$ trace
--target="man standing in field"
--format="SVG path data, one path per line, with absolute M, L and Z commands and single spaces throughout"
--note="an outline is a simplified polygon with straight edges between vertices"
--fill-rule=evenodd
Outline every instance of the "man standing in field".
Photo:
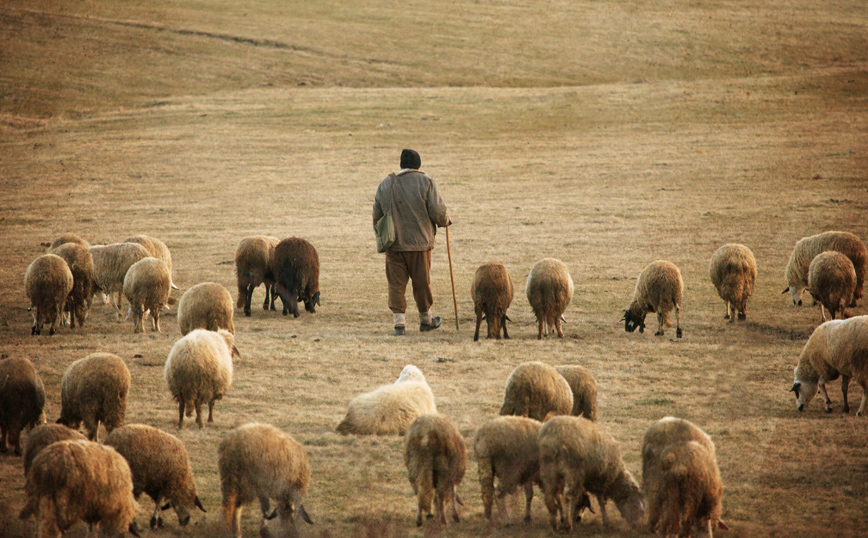
M 418 153 L 411 149 L 403 149 L 400 159 L 401 172 L 391 174 L 381 182 L 377 190 L 373 207 L 373 221 L 375 225 L 384 214 L 391 209 L 394 221 L 395 241 L 386 252 L 386 273 L 388 285 L 388 304 L 393 313 L 395 336 L 405 335 L 405 311 L 407 305 L 405 295 L 408 279 L 412 279 L 413 294 L 420 316 L 420 331 L 436 330 L 441 324 L 441 318 L 432 316 L 433 297 L 430 284 L 431 253 L 435 243 L 436 226 L 445 227 L 451 224 L 446 207 L 432 179 L 420 171 L 421 159 Z

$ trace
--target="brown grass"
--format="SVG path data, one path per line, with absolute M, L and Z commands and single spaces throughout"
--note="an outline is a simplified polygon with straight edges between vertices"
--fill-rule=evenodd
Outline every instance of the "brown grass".
M 620 443 L 629 469 L 639 476 L 641 436 L 652 421 L 669 414 L 688 418 L 703 427 L 717 442 L 730 536 L 854 536 L 863 531 L 868 478 L 868 419 L 824 414 L 817 400 L 800 416 L 788 391 L 798 353 L 820 318 L 819 309 L 793 306 L 781 293 L 788 254 L 799 237 L 839 228 L 867 238 L 868 18 L 861 2 L 626 2 L 462 2 L 216 2 L 76 3 L 12 0 L 0 12 L 0 290 L 0 354 L 33 359 L 46 385 L 50 421 L 60 415 L 60 377 L 72 361 L 99 350 L 124 357 L 134 378 L 126 421 L 148 423 L 175 433 L 176 409 L 162 379 L 162 364 L 180 334 L 174 313 L 164 314 L 163 334 L 133 335 L 131 323 L 117 324 L 109 307 L 95 306 L 84 329 L 32 338 L 23 285 L 25 267 L 59 234 L 72 230 L 95 244 L 143 232 L 163 239 L 172 250 L 176 283 L 183 289 L 215 280 L 235 293 L 233 251 L 241 237 L 257 234 L 306 237 L 320 250 L 322 308 L 293 320 L 260 309 L 262 291 L 255 292 L 252 318 L 235 317 L 239 360 L 232 389 L 215 407 L 215 424 L 179 432 L 191 455 L 202 500 L 209 512 L 182 529 L 171 515 L 164 535 L 199 536 L 219 528 L 220 496 L 215 447 L 228 429 L 251 420 L 273 423 L 306 444 L 314 473 L 305 506 L 316 522 L 306 536 L 428 536 L 440 533 L 413 527 L 415 504 L 397 438 L 342 437 L 333 431 L 354 395 L 393 381 L 405 364 L 417 364 L 428 377 L 440 410 L 454 420 L 470 445 L 476 428 L 497 412 L 508 373 L 523 360 L 585 365 L 597 376 L 601 422 Z M 435 249 L 432 276 L 440 331 L 396 339 L 391 334 L 382 257 L 375 253 L 369 210 L 378 181 L 395 168 L 401 147 L 415 147 L 446 200 L 455 224 L 451 232 L 461 332 L 455 332 L 444 238 Z M 624 332 L 618 319 L 628 304 L 638 272 L 656 258 L 678 264 L 685 281 L 682 339 Z M 536 341 L 533 316 L 522 291 L 531 264 L 550 255 L 566 262 L 577 286 L 563 340 Z M 509 341 L 473 343 L 470 286 L 476 267 L 490 259 L 507 265 L 516 287 Z M 711 254 L 727 241 L 750 246 L 760 266 L 747 322 L 730 325 L 706 271 Z M 548 536 L 547 518 L 538 494 L 532 524 L 500 531 L 485 525 L 474 462 L 461 487 L 463 521 L 446 532 L 451 536 Z M 0 456 L 0 527 L 15 536 L 32 536 L 34 526 L 13 520 L 24 501 L 21 459 Z M 583 535 L 608 535 L 597 514 L 580 525 Z M 243 517 L 246 536 L 255 535 L 259 519 L 252 505 Z M 143 497 L 142 523 L 153 506 Z M 829 392 L 840 410 L 838 383 Z

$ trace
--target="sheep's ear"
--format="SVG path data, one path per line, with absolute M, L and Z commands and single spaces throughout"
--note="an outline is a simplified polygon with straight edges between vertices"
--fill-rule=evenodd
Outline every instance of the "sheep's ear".
M 624 310 L 623 313 L 622 318 L 618 321 L 626 321 L 627 319 L 627 310 Z
M 235 345 L 232 346 L 231 355 L 237 356 L 238 359 L 242 359 L 242 357 L 239 351 Z
M 134 535 L 135 537 L 140 538 L 140 534 L 139 533 L 140 529 L 136 520 L 133 520 L 129 525 L 128 529 L 130 533 Z
M 307 513 L 302 504 L 298 504 L 298 511 L 302 519 L 307 523 L 311 525 L 313 525 L 314 524 L 312 520 L 308 514 Z
M 204 508 L 197 494 L 194 499 L 194 503 L 196 507 L 200 509 L 203 513 L 207 513 L 207 512 Z
M 504 315 L 504 320 L 507 321 L 512 322 L 512 320 L 506 315 Z
M 718 520 L 717 525 L 718 528 L 722 530 L 727 531 L 729 530 L 729 528 L 725 523 L 724 521 L 720 520 Z
M 789 292 L 790 290 L 789 286 L 783 290 L 782 294 L 785 294 Z
M 795 393 L 796 398 L 799 398 L 799 392 L 801 384 L 801 383 L 797 381 L 798 382 L 794 382 L 793 386 L 791 387 L 790 391 Z
M 318 290 L 314 295 L 311 301 L 313 303 L 317 305 L 317 306 L 321 306 L 320 301 L 320 293 Z

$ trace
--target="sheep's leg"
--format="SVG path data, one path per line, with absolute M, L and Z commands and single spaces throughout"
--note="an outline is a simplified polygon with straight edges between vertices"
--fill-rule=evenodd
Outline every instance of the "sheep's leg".
M 178 429 L 182 429 L 183 428 L 183 424 L 185 408 L 185 402 L 183 398 L 179 398 L 179 412 Z
M 610 524 L 609 521 L 606 510 L 606 501 L 604 497 L 597 495 L 596 497 L 599 505 L 604 527 L 608 528 Z
M 531 522 L 531 506 L 533 498 L 533 482 L 528 482 L 524 487 L 525 492 L 526 508 L 524 518 L 525 522 Z
M 742 321 L 746 320 L 747 309 L 747 305 L 746 300 L 741 306 L 740 312 L 738 315 L 738 321 Z
M 861 404 L 857 412 L 857 416 L 864 416 L 866 409 L 866 404 L 868 404 L 868 383 L 863 379 L 859 381 L 859 383 L 863 391 L 863 394 Z
M 477 312 L 476 327 L 473 339 L 473 341 L 478 341 L 483 315 L 481 310 Z
M 820 302 L 821 314 L 822 318 L 822 322 L 823 322 L 827 321 L 825 313 L 823 304 L 821 303 Z
M 508 319 L 506 315 L 507 314 L 503 314 L 501 320 L 501 324 L 503 332 L 503 336 L 505 340 L 510 338 L 508 334 L 507 327 L 507 323 Z
M 539 318 L 539 322 L 538 323 L 539 327 L 538 336 L 538 340 L 541 340 L 545 332 L 544 329 L 544 320 L 541 318 Z
M 657 314 L 658 324 L 658 330 L 655 334 L 655 336 L 661 336 L 665 334 L 663 328 L 666 321 L 665 316 L 662 311 L 663 310 L 658 310 Z
M 88 439 L 95 442 L 99 442 L 99 421 L 95 421 L 90 417 L 84 417 L 84 426 L 87 432 Z
M 0 453 L 6 453 L 8 449 L 7 448 L 6 437 L 7 439 L 7 428 L 3 426 L 0 426 Z
M 446 525 L 446 520 L 444 508 L 445 502 L 445 494 L 435 491 L 434 494 L 434 516 L 435 520 L 441 524 Z
M 831 400 L 828 395 L 826 387 L 824 383 L 819 383 L 819 391 L 822 396 L 824 400 L 824 407 L 826 413 L 831 413 L 833 409 L 832 408 L 832 404 Z
M 201 430 L 204 426 L 202 419 L 202 406 L 201 402 L 197 401 L 195 404 L 196 418 L 196 422 Z
M 270 506 L 270 502 L 268 496 L 259 496 L 258 500 L 259 500 L 261 511 L 260 530 L 261 535 L 264 528 L 265 529 L 267 520 L 271 518 L 269 516 Z
M 849 413 L 850 408 L 848 402 L 848 390 L 851 378 L 848 376 L 842 375 L 842 387 L 841 387 L 843 398 L 843 406 L 842 413 Z
M 561 317 L 562 316 L 558 315 L 554 317 L 554 323 L 557 334 L 559 338 L 563 338 L 564 334 L 561 325 Z
M 114 305 L 116 309 L 119 321 L 120 320 L 121 320 L 123 316 L 122 311 L 122 302 L 123 295 L 122 291 L 118 291 L 118 299 L 115 305 Z M 111 300 L 111 293 L 109 293 L 109 297 Z
M 37 307 L 31 306 L 31 310 L 33 319 L 33 324 L 31 332 L 31 335 L 39 335 L 41 331 L 41 326 L 39 323 L 39 308 Z
M 269 309 L 269 305 L 270 301 L 269 302 L 270 294 L 270 286 L 266 283 L 264 283 L 265 298 L 264 299 L 263 306 L 263 310 L 267 311 Z
M 478 477 L 480 485 L 485 518 L 490 521 L 492 517 L 492 506 L 495 493 L 493 468 L 489 459 L 481 457 L 478 466 Z M 501 498 L 498 494 L 498 508 L 501 509 Z
M 559 512 L 562 513 L 562 490 L 549 482 L 544 482 L 544 501 L 549 513 L 550 523 L 554 532 L 559 531 L 558 518 Z
M 155 501 L 155 507 L 154 512 L 150 521 L 150 527 L 152 530 L 158 528 L 158 527 L 163 528 L 163 522 L 161 516 L 161 507 L 163 500 L 163 496 L 159 494 Z
M 682 330 L 680 326 L 680 307 L 676 302 L 675 306 L 676 318 L 676 337 L 678 338 L 682 338 L 683 334 Z
M 454 485 L 450 489 L 449 494 L 451 499 L 452 511 L 452 518 L 454 522 L 460 522 L 460 519 L 457 505 L 458 503 L 458 498 L 457 494 L 454 489 Z
M 51 318 L 49 324 L 49 335 L 54 335 L 56 332 L 56 328 L 57 318 L 62 315 L 62 305 L 59 305 L 50 311 Z
M 252 297 L 255 286 L 249 283 L 245 290 L 245 296 L 244 303 L 243 307 L 245 316 L 250 317 L 251 315 L 251 311 Z
M 213 413 L 214 401 L 210 401 L 208 404 L 208 417 L 207 422 L 209 423 L 213 423 Z
M 725 319 L 731 319 L 731 304 L 729 301 L 725 301 L 725 305 L 726 311 L 724 318 Z
M 241 513 L 242 507 L 237 501 L 237 492 L 231 492 L 227 494 L 224 493 L 223 509 L 226 526 L 233 534 L 234 538 L 242 538 L 241 529 Z

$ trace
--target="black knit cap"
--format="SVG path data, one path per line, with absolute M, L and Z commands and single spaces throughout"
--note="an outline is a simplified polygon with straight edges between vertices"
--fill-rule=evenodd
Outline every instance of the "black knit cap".
M 419 155 L 415 150 L 409 149 L 403 149 L 401 154 L 400 161 L 400 165 L 402 169 L 419 169 L 421 165 L 421 159 Z

